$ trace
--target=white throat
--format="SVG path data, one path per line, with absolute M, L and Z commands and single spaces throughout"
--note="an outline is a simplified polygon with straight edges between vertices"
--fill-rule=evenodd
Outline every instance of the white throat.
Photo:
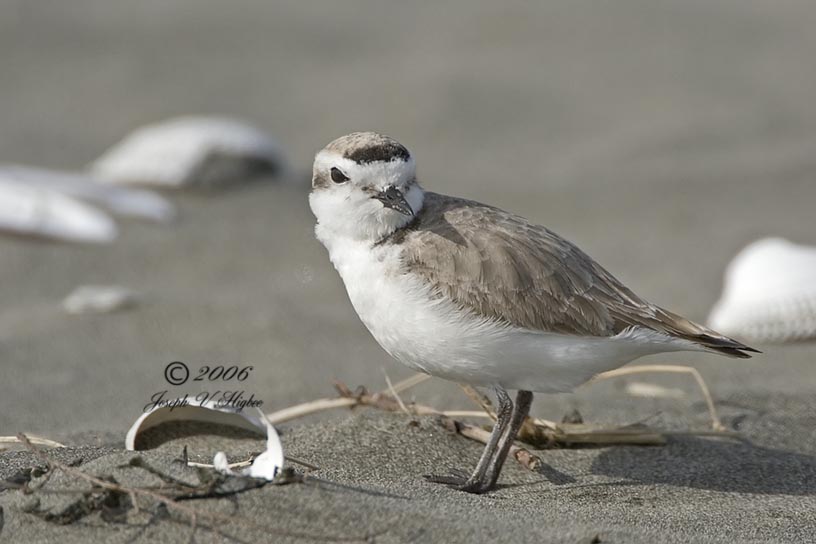
M 328 170 L 329 165 L 340 165 L 350 180 L 346 183 L 315 189 L 309 196 L 310 207 L 317 220 L 316 236 L 330 251 L 337 240 L 341 239 L 373 244 L 408 224 L 423 209 L 424 191 L 415 180 L 415 165 L 412 158 L 407 161 L 382 161 L 365 164 L 360 164 L 342 157 L 335 153 L 323 150 L 315 159 L 315 171 Z M 373 197 L 372 192 L 383 190 L 393 186 L 400 190 L 413 211 L 414 217 L 384 206 L 382 202 Z
M 333 244 L 340 240 L 359 242 L 370 246 L 408 224 L 423 208 L 424 192 L 419 185 L 413 184 L 404 197 L 414 212 L 414 216 L 409 216 L 383 207 L 381 203 L 372 199 L 357 206 L 344 206 L 332 195 L 321 193 L 312 193 L 309 198 L 311 208 L 317 219 L 315 230 L 316 237 L 331 253 Z

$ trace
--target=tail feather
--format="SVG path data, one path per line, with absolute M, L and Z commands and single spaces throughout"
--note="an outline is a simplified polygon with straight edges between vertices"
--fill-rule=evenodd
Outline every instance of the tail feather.
M 660 321 L 668 333 L 688 341 L 698 344 L 709 351 L 736 358 L 751 358 L 753 353 L 763 353 L 758 350 L 683 317 L 668 311 L 660 309 Z
M 713 351 L 728 356 L 739 358 L 752 358 L 751 353 L 761 353 L 761 351 L 741 343 L 728 337 L 723 336 L 711 330 L 711 333 L 706 333 L 696 336 L 688 336 L 687 339 L 699 344 L 711 351 Z

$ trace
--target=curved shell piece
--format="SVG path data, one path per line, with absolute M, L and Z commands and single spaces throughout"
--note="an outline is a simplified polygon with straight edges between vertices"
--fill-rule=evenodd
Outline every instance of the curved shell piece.
M 281 170 L 283 157 L 277 142 L 263 131 L 235 119 L 216 117 L 182 117 L 137 129 L 107 151 L 90 166 L 91 171 L 100 181 L 118 184 L 140 184 L 176 188 L 191 186 L 213 186 L 242 180 L 259 172 L 275 172 Z
M 153 407 L 140 415 L 127 432 L 124 446 L 128 450 L 136 450 L 140 449 L 138 442 L 140 433 L 164 423 L 171 422 L 200 422 L 223 425 L 261 433 L 266 432 L 266 426 L 261 418 L 250 415 L 245 412 L 227 407 L 217 407 L 216 402 L 210 401 L 199 404 L 185 402 L 181 399 L 176 399 L 166 405 Z
M 0 183 L 0 229 L 20 234 L 78 242 L 104 243 L 113 241 L 119 233 L 115 223 L 107 214 L 71 197 L 46 189 L 11 183 Z
M 230 407 L 220 406 L 211 400 L 200 404 L 189 404 L 186 396 L 182 399 L 176 399 L 167 405 L 154 407 L 138 417 L 126 434 L 125 446 L 128 451 L 140 450 L 139 435 L 149 429 L 168 422 L 200 422 L 224 425 L 266 434 L 267 438 L 266 450 L 256 457 L 250 466 L 245 468 L 240 474 L 251 477 L 272 480 L 284 465 L 284 454 L 280 438 L 275 428 L 259 409 L 257 417 Z M 234 474 L 227 464 L 224 452 L 217 452 L 214 457 L 214 466 L 218 471 L 228 474 Z
M 257 456 L 250 465 L 241 472 L 242 475 L 271 481 L 275 478 L 284 464 L 285 459 L 280 439 L 276 430 L 266 417 L 261 413 L 262 418 L 266 427 L 267 435 L 267 446 L 266 450 Z M 225 453 L 219 451 L 214 455 L 213 464 L 216 470 L 225 474 L 231 475 L 235 475 L 227 463 L 227 458 Z
M 752 243 L 742 250 L 729 265 L 725 274 L 724 289 L 720 299 L 713 308 L 709 317 L 709 325 L 719 332 L 758 342 L 780 342 L 816 338 L 816 247 L 798 245 L 781 238 L 765 238 Z

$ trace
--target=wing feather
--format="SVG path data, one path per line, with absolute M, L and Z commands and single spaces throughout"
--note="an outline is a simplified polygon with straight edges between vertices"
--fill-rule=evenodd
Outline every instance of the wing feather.
M 522 328 L 570 335 L 613 336 L 631 327 L 638 326 L 697 342 L 706 347 L 729 355 L 748 356 L 739 350 L 752 350 L 746 346 L 652 304 L 639 297 L 576 246 L 545 227 L 533 224 L 523 218 L 480 203 L 427 192 L 421 212 L 411 224 L 384 242 L 402 244 L 404 264 L 408 272 L 422 276 L 438 295 L 447 297 L 466 310 Z

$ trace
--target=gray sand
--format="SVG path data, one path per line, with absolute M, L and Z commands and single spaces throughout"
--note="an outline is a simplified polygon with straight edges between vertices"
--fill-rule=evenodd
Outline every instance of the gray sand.
M 325 4 L 172 0 L 114 5 L 102 0 L 44 3 L 0 0 L 0 123 L 0 161 L 78 169 L 135 126 L 176 115 L 213 112 L 245 117 L 278 135 L 297 171 L 289 185 L 266 180 L 224 194 L 175 196 L 182 218 L 170 228 L 125 221 L 121 239 L 111 247 L 81 247 L 0 237 L 0 435 L 25 431 L 92 447 L 120 446 L 126 430 L 154 393 L 224 389 L 225 383 L 189 389 L 168 387 L 162 375 L 166 363 L 253 365 L 252 377 L 240 386 L 272 410 L 333 393 L 331 379 L 383 388 L 383 369 L 394 381 L 411 374 L 383 353 L 356 318 L 322 248 L 313 238 L 305 187 L 312 154 L 332 138 L 352 130 L 375 129 L 394 135 L 414 151 L 425 187 L 495 204 L 545 224 L 576 242 L 640 294 L 693 319 L 704 320 L 719 291 L 723 268 L 739 248 L 760 236 L 775 235 L 814 244 L 816 111 L 813 107 L 816 9 L 811 2 L 572 2 L 541 7 L 534 3 L 442 2 L 422 7 L 361 1 Z M 742 430 L 753 446 L 682 437 L 663 448 L 607 448 L 544 452 L 550 467 L 541 477 L 510 467 L 497 494 L 475 498 L 425 484 L 420 475 L 449 466 L 471 467 L 479 446 L 442 432 L 427 420 L 415 431 L 400 416 L 336 418 L 291 427 L 283 440 L 292 454 L 318 464 L 320 478 L 367 491 L 297 485 L 249 491 L 238 498 L 241 515 L 259 514 L 276 528 L 357 537 L 373 531 L 377 541 L 492 541 L 509 530 L 517 541 L 577 542 L 600 533 L 605 542 L 807 541 L 814 538 L 814 395 L 816 380 L 812 343 L 787 346 L 759 346 L 766 354 L 746 362 L 685 353 L 651 360 L 694 365 L 710 385 L 726 421 Z M 706 428 L 706 414 L 698 393 L 686 377 L 656 377 L 655 382 L 688 391 L 685 399 L 658 401 L 628 397 L 620 382 L 596 384 L 569 395 L 537 398 L 534 414 L 554 419 L 576 406 L 589 421 L 622 424 L 661 414 L 649 422 L 671 428 Z M 42 541 L 52 538 L 131 538 L 132 529 L 95 522 L 57 529 L 18 511 L 16 491 L 5 491 L 3 539 Z M 58 305 L 78 284 L 118 283 L 145 293 L 144 303 L 134 310 L 106 316 L 66 316 Z M 412 392 L 423 402 L 451 408 L 471 407 L 456 387 L 437 380 Z M 164 523 L 139 538 L 185 536 L 185 526 Z M 27 462 L 25 453 L 0 455 L 3 476 Z M 120 461 L 105 456 L 89 467 L 102 470 Z
M 486 496 L 473 496 L 425 482 L 420 475 L 449 467 L 467 467 L 478 455 L 479 445 L 450 434 L 429 417 L 412 426 L 405 415 L 374 415 L 369 413 L 330 423 L 299 426 L 286 433 L 283 441 L 290 455 L 319 467 L 306 483 L 266 487 L 241 493 L 236 502 L 221 498 L 183 503 L 205 512 L 217 512 L 241 518 L 227 524 L 201 517 L 202 527 L 196 533 L 196 542 L 210 542 L 228 535 L 242 541 L 303 541 L 339 538 L 362 541 L 371 536 L 375 542 L 495 542 L 588 542 L 598 534 L 601 542 L 807 542 L 816 528 L 816 457 L 773 446 L 684 437 L 659 448 L 625 447 L 538 452 L 547 464 L 540 474 L 532 474 L 510 463 L 498 491 Z M 79 493 L 54 493 L 60 489 L 80 490 L 88 486 L 58 474 L 41 491 L 28 495 L 13 490 L 0 496 L 6 519 L 5 533 L 80 542 L 90 538 L 114 542 L 182 541 L 192 530 L 177 518 L 150 522 L 150 511 L 130 512 L 122 523 L 106 523 L 96 513 L 68 526 L 45 522 L 30 512 L 34 499 L 38 508 L 57 514 L 79 499 Z M 155 477 L 138 468 L 120 468 L 137 454 L 110 454 L 82 465 L 87 472 L 114 477 L 120 484 L 136 486 L 156 485 Z M 152 467 L 191 483 L 198 481 L 195 471 L 177 463 L 185 439 L 139 455 Z M 745 425 L 747 435 L 765 426 L 782 437 L 801 431 L 814 422 L 812 416 L 789 421 L 757 420 Z M 754 401 L 752 408 L 776 412 L 784 408 L 800 412 L 804 407 L 790 403 L 783 407 Z M 813 452 L 813 438 L 804 447 Z M 222 535 L 212 534 L 213 525 Z

